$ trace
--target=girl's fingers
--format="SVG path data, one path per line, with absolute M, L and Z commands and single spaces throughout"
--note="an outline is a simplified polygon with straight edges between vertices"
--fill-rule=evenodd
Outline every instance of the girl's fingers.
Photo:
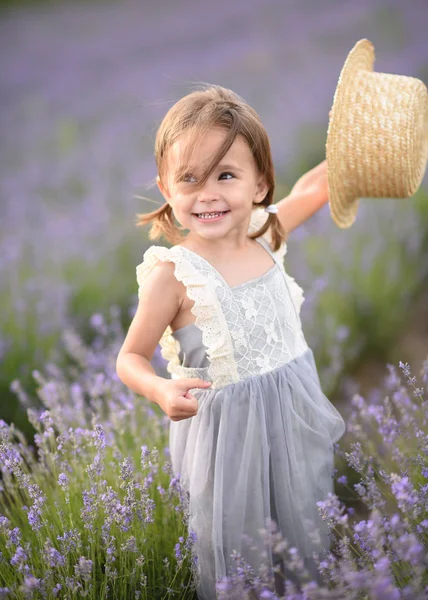
M 178 410 L 175 411 L 175 418 L 182 419 L 187 419 L 193 416 L 195 416 L 198 412 L 198 404 L 196 399 L 195 397 L 186 395 L 186 399 L 195 400 L 196 404 L 195 408 L 190 408 Z
M 195 396 L 194 396 L 188 392 L 183 396 L 186 399 L 194 401 L 196 404 L 197 405 L 198 405 L 198 401 Z

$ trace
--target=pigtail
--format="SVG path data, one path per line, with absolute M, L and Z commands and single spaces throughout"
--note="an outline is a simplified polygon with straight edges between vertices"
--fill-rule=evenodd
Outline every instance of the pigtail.
M 176 225 L 171 206 L 166 202 L 157 209 L 151 212 L 137 215 L 136 227 L 147 225 L 151 223 L 151 227 L 148 234 L 149 240 L 155 240 L 164 237 L 170 244 L 178 244 L 186 237 L 179 232 L 184 229 Z
M 269 214 L 269 218 L 267 220 L 267 228 L 271 227 L 272 249 L 274 252 L 278 250 L 283 242 L 288 240 L 289 232 L 285 230 L 280 221 L 277 214 Z
M 268 217 L 260 229 L 249 235 L 250 239 L 255 239 L 261 236 L 268 231 L 270 227 L 271 241 L 270 245 L 273 252 L 277 251 L 280 247 L 282 243 L 288 239 L 289 232 L 286 231 L 282 225 L 276 213 L 267 213 Z M 256 204 L 256 208 L 265 207 L 272 203 L 269 202 L 265 204 Z

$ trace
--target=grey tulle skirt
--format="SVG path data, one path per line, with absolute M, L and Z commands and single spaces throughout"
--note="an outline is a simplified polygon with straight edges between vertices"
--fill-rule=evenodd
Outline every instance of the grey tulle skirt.
M 174 474 L 179 475 L 182 487 L 189 495 L 189 529 L 195 533 L 196 540 L 194 548 L 197 556 L 196 578 L 198 598 L 202 600 L 214 600 L 216 596 L 216 582 L 225 576 L 230 576 L 235 564 L 231 554 L 237 551 L 258 575 L 262 563 L 271 570 L 276 561 L 268 537 L 262 531 L 268 527 L 269 519 L 273 519 L 290 546 L 298 549 L 314 579 L 318 574 L 313 558 L 313 551 L 321 557 L 330 547 L 328 524 L 321 519 L 316 503 L 333 491 L 334 444 L 345 433 L 345 423 L 339 412 L 322 392 L 312 350 L 308 348 L 302 355 L 275 370 L 240 381 L 219 389 L 193 391 L 199 402 L 198 414 L 192 418 L 170 423 L 170 453 Z M 319 535 L 310 534 L 313 525 Z

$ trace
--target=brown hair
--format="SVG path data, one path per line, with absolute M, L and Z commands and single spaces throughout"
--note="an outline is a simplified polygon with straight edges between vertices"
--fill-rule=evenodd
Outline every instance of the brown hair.
M 232 91 L 217 85 L 213 85 L 188 94 L 173 105 L 166 114 L 158 129 L 155 142 L 155 158 L 160 179 L 164 176 L 167 151 L 182 134 L 191 132 L 192 138 L 186 146 L 186 157 L 191 156 L 199 141 L 205 132 L 217 126 L 228 132 L 224 142 L 199 181 L 197 186 L 202 186 L 214 169 L 230 148 L 237 136 L 241 135 L 247 143 L 253 155 L 259 173 L 264 176 L 269 189 L 262 203 L 254 203 L 254 208 L 271 205 L 275 187 L 274 170 L 269 139 L 267 133 L 256 112 L 240 97 Z M 186 237 L 179 232 L 183 229 L 175 220 L 172 208 L 167 201 L 156 210 L 138 216 L 137 227 L 153 223 L 148 235 L 151 240 L 163 237 L 172 244 L 179 243 Z M 259 230 L 248 236 L 252 239 L 262 236 L 271 226 L 272 250 L 277 251 L 287 235 L 275 213 L 268 213 L 268 218 Z M 182 169 L 186 168 L 184 159 Z

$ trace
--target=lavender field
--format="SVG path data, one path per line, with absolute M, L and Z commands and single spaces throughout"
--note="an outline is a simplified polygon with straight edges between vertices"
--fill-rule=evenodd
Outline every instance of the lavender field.
M 323 10 L 314 10 L 310 2 L 254 2 L 247 4 L 204 6 L 187 2 L 178 9 L 168 5 L 130 2 L 125 9 L 117 3 L 52 6 L 5 12 L 0 23 L 2 159 L 0 167 L 1 203 L 1 381 L 4 395 L 12 376 L 30 377 L 31 368 L 42 365 L 66 324 L 77 324 L 83 333 L 89 315 L 115 304 L 124 308 L 124 326 L 132 312 L 136 293 L 135 268 L 148 244 L 145 233 L 134 227 L 135 214 L 154 205 L 134 197 L 141 194 L 161 203 L 160 195 L 150 186 L 156 174 L 151 152 L 156 126 L 171 103 L 198 81 L 214 82 L 233 88 L 258 109 L 271 137 L 279 185 L 278 195 L 287 191 L 302 172 L 323 158 L 328 114 L 339 71 L 348 52 L 356 40 L 365 35 L 375 43 L 378 70 L 428 78 L 425 2 L 385 2 L 360 3 L 328 2 Z M 327 206 L 291 236 L 287 267 L 307 292 L 302 314 L 307 335 L 316 351 L 324 384 L 332 393 L 339 375 L 370 343 L 377 348 L 388 345 L 424 275 L 427 175 L 420 193 L 412 201 L 380 200 L 363 202 L 355 227 L 341 232 L 331 220 Z M 9 399 L 3 416 L 19 418 Z
M 299 0 L 198 3 L 194 0 L 160 2 L 37 3 L 0 12 L 0 356 L 2 504 L 0 563 L 0 597 L 14 597 L 13 586 L 19 579 L 22 597 L 194 598 L 190 580 L 191 538 L 185 538 L 185 505 L 177 483 L 168 469 L 167 424 L 163 415 L 126 389 L 116 376 L 114 361 L 138 301 L 135 270 L 149 244 L 146 231 L 135 227 L 135 214 L 154 207 L 145 197 L 163 202 L 153 183 L 156 174 L 152 148 L 157 125 L 170 105 L 200 81 L 221 84 L 241 94 L 259 113 L 271 138 L 278 181 L 277 199 L 286 194 L 300 175 L 324 158 L 328 115 L 339 73 L 348 51 L 363 36 L 373 41 L 376 51 L 375 70 L 419 77 L 428 85 L 428 8 L 425 0 L 324 1 Z M 428 290 L 428 173 L 413 199 L 362 199 L 354 227 L 342 231 L 332 222 L 327 205 L 291 235 L 285 266 L 306 293 L 301 315 L 306 338 L 314 351 L 323 388 L 349 419 L 349 430 L 338 452 L 337 493 L 349 511 L 361 574 L 354 574 L 346 540 L 341 542 L 336 561 L 324 566 L 331 584 L 347 597 L 364 582 L 373 598 L 417 598 L 427 584 L 427 437 L 428 335 L 412 379 L 405 365 L 410 360 L 397 343 L 420 296 Z M 353 375 L 356 365 L 373 360 L 384 364 L 384 378 L 364 402 Z M 335 499 L 330 499 L 329 516 L 342 534 L 348 525 Z M 391 373 L 401 360 L 408 390 Z M 159 352 L 152 361 L 159 373 L 166 375 Z M 420 331 L 428 321 L 428 306 L 420 312 Z M 34 433 L 38 459 L 26 445 Z M 117 581 L 126 572 L 129 577 L 122 593 Z M 146 523 L 136 537 L 130 523 Z M 151 561 L 141 558 L 148 547 L 154 549 Z M 53 523 L 63 541 L 48 534 Z

